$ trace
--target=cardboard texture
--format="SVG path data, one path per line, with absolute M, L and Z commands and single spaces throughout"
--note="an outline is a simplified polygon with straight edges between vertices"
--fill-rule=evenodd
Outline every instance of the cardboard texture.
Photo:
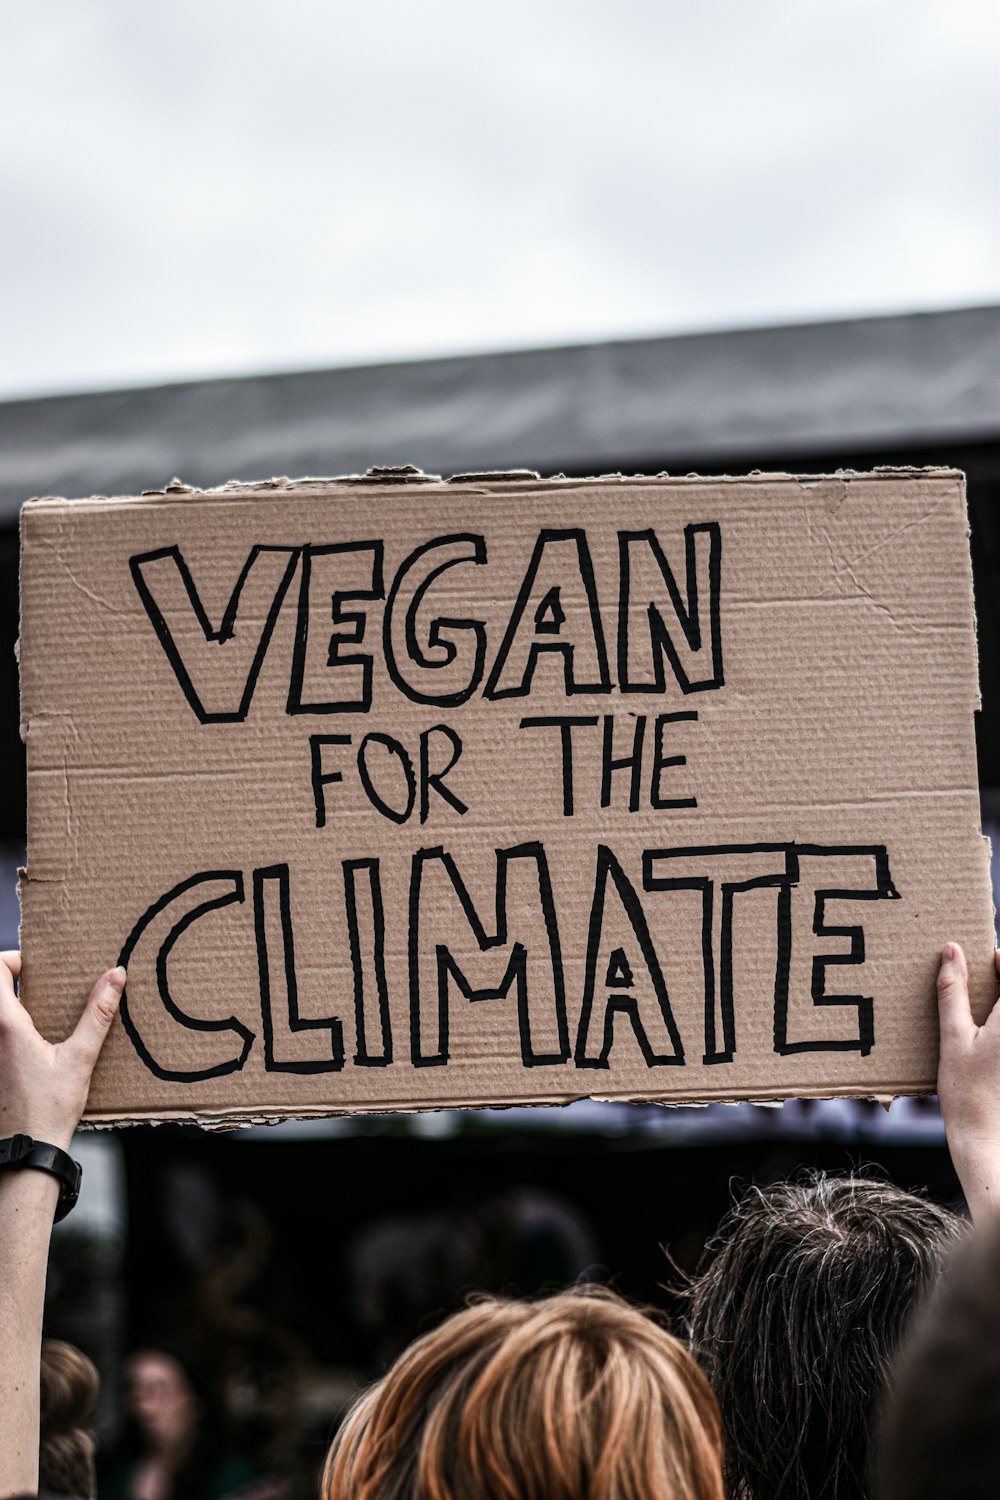
M 25 1001 L 48 1036 L 66 1034 L 95 975 L 121 957 L 130 970 L 125 1002 L 94 1080 L 89 1119 L 192 1118 L 219 1121 L 373 1110 L 564 1102 L 583 1096 L 671 1101 L 910 1093 L 933 1089 L 936 1067 L 935 971 L 943 941 L 966 946 L 978 1016 L 994 994 L 988 851 L 981 837 L 972 714 L 979 701 L 964 481 L 950 470 L 804 478 L 756 474 L 744 479 L 466 477 L 446 482 L 393 470 L 352 481 L 273 481 L 198 493 L 178 484 L 138 498 L 31 501 L 22 518 L 22 721 L 28 750 L 29 856 L 22 888 Z

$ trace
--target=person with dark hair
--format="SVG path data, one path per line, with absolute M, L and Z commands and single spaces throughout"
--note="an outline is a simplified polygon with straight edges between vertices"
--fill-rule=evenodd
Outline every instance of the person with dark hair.
M 995 1220 L 979 1229 L 954 1258 L 941 1285 L 915 1319 L 896 1366 L 881 1429 L 877 1463 L 879 1500 L 994 1500 L 1000 1493 L 1000 1221 Z
M 256 1467 L 227 1443 L 226 1425 L 209 1383 L 201 1377 L 193 1356 L 180 1349 L 148 1348 L 135 1351 L 126 1362 L 125 1377 L 129 1430 L 121 1450 L 101 1468 L 100 1500 L 224 1500 L 259 1477 Z
M 708 1247 L 712 1260 L 688 1290 L 691 1340 L 720 1400 L 725 1430 L 725 1470 L 730 1500 L 864 1500 L 872 1494 L 872 1427 L 896 1352 L 915 1307 L 936 1282 L 950 1251 L 965 1234 L 966 1222 L 946 1210 L 884 1182 L 858 1177 L 837 1178 L 815 1173 L 799 1180 L 750 1189 L 733 1209 Z M 1000 1200 L 1000 1006 L 981 1029 L 970 1016 L 965 957 L 955 944 L 944 948 L 938 981 L 941 1036 L 939 1091 L 950 1151 L 971 1211 L 978 1219 Z
M 872 1416 L 912 1306 L 940 1272 L 948 1250 L 963 1234 L 964 1222 L 948 1211 L 883 1181 L 814 1175 L 747 1191 L 721 1226 L 712 1263 L 690 1290 L 691 1339 L 720 1401 L 726 1432 L 725 1472 L 730 1496 L 741 1500 L 860 1500 L 869 1493 L 869 1450 Z

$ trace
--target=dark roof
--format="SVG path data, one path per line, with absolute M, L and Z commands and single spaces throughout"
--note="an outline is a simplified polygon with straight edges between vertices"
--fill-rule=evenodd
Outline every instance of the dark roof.
M 10 518 L 26 497 L 41 494 L 131 493 L 163 484 L 175 475 L 202 487 L 237 478 L 355 472 L 376 464 L 414 463 L 433 473 L 526 466 L 544 472 L 724 465 L 729 460 L 846 452 L 989 440 L 1000 438 L 1000 306 L 224 380 L 0 403 L 0 517 Z

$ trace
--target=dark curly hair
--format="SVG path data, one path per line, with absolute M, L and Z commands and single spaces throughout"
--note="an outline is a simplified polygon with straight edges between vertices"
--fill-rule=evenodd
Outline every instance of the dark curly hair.
M 865 1500 L 871 1493 L 871 1435 L 889 1366 L 915 1303 L 937 1277 L 949 1248 L 965 1233 L 965 1221 L 945 1209 L 883 1181 L 811 1173 L 799 1179 L 749 1189 L 734 1206 L 705 1252 L 713 1258 L 688 1290 L 690 1338 L 719 1398 L 725 1433 L 725 1474 L 731 1500 Z

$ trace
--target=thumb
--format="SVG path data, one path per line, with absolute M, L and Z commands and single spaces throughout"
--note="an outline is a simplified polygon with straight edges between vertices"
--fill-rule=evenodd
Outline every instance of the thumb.
M 943 948 L 937 981 L 937 990 L 941 1038 L 957 1041 L 967 1038 L 977 1029 L 972 1016 L 968 990 L 968 978 L 966 960 L 962 949 L 958 944 L 949 943 Z
M 126 970 L 119 966 L 104 974 L 93 986 L 82 1014 L 73 1032 L 64 1046 L 90 1074 L 94 1067 L 119 1007 L 126 980 Z

